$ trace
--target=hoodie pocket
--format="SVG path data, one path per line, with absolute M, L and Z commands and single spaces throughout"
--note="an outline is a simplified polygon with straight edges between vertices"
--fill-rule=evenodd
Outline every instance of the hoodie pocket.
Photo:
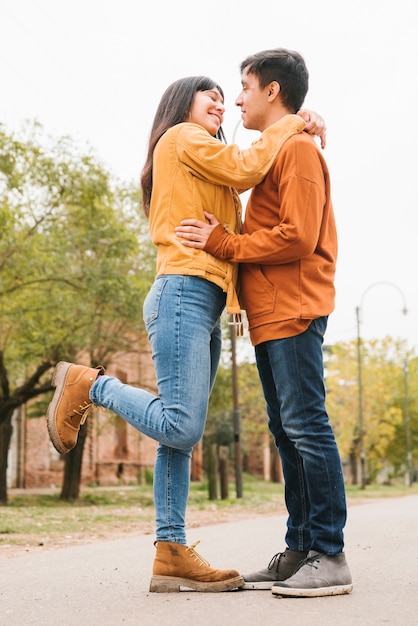
M 255 319 L 258 316 L 271 314 L 275 310 L 277 294 L 276 287 L 267 279 L 263 273 L 261 266 L 249 264 L 241 267 L 241 283 L 240 298 L 248 316 Z

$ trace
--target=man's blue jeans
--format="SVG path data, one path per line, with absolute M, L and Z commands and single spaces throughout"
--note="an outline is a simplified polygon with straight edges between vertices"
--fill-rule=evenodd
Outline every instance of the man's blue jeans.
M 93 404 L 112 410 L 141 432 L 159 442 L 154 471 L 154 496 L 156 511 L 156 540 L 186 544 L 185 515 L 190 483 L 190 460 L 193 446 L 198 443 L 204 433 L 209 397 L 216 375 L 221 352 L 221 338 L 220 317 L 225 305 L 225 296 L 222 289 L 207 280 L 192 276 L 174 275 L 158 276 L 144 302 L 143 316 L 152 350 L 159 395 L 154 395 L 142 389 L 121 383 L 118 379 L 107 376 L 99 376 L 89 392 Z
M 257 365 L 267 405 L 268 425 L 277 446 L 282 463 L 285 486 L 285 500 L 289 515 L 287 524 L 286 543 L 293 550 L 313 550 L 330 555 L 338 554 L 344 548 L 343 531 L 346 521 L 345 488 L 340 457 L 325 405 L 322 345 L 328 318 L 323 317 L 313 321 L 305 332 L 294 337 L 264 342 L 255 347 Z

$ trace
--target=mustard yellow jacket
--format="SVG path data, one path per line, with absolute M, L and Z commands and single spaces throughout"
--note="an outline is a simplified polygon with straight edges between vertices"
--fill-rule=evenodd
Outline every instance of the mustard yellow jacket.
M 240 307 L 237 296 L 237 264 L 213 256 L 207 252 L 183 246 L 174 229 L 182 219 L 193 218 L 205 220 L 203 210 L 214 214 L 228 233 L 238 233 L 241 229 L 241 204 L 237 190 L 249 189 L 261 182 L 272 164 L 276 155 L 287 139 L 303 130 L 305 124 L 301 117 L 294 115 L 287 115 L 278 122 L 266 129 L 250 148 L 241 150 L 235 145 L 227 145 L 211 136 L 203 127 L 192 123 L 181 123 L 167 130 L 156 145 L 153 158 L 153 185 L 150 208 L 150 233 L 153 243 L 158 247 L 157 262 L 157 275 L 168 274 L 194 275 L 204 278 L 218 285 L 227 295 L 227 313 L 239 313 Z

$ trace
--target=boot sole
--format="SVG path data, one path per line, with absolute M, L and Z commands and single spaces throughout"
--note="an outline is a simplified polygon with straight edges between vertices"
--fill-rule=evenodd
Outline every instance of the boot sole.
M 162 593 L 179 592 L 182 590 L 192 590 L 200 592 L 215 592 L 230 591 L 236 589 L 241 588 L 244 583 L 244 579 L 240 576 L 225 581 L 209 582 L 202 582 L 184 578 L 176 577 L 153 576 L 151 579 L 149 591 L 152 592 Z
M 274 586 L 271 588 L 272 594 L 282 597 L 322 597 L 327 596 L 342 595 L 350 593 L 353 588 L 353 584 L 341 585 L 309 589 L 297 588 L 289 588 Z
M 47 425 L 50 438 L 55 448 L 60 454 L 67 454 L 71 449 L 66 448 L 63 444 L 57 430 L 56 423 L 56 415 L 59 403 L 63 396 L 67 379 L 71 364 L 63 361 L 61 361 L 55 367 L 52 378 L 52 384 L 56 389 L 52 400 L 47 410 Z
M 272 588 L 272 586 L 276 581 L 274 580 L 272 581 L 267 581 L 251 582 L 245 581 L 243 586 L 242 587 L 243 590 L 269 590 L 269 592 Z

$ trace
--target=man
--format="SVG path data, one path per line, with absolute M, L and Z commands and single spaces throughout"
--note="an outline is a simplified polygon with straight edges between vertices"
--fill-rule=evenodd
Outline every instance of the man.
M 313 138 L 305 132 L 290 138 L 284 145 L 265 179 L 252 190 L 246 209 L 244 228 L 241 235 L 228 234 L 212 214 L 206 213 L 208 223 L 192 219 L 183 221 L 176 231 L 184 245 L 202 249 L 217 257 L 240 263 L 241 299 L 249 321 L 249 330 L 267 406 L 268 422 L 282 461 L 288 517 L 285 550 L 273 557 L 266 569 L 244 576 L 246 589 L 271 589 L 273 594 L 283 596 L 325 596 L 349 593 L 352 589 L 351 575 L 345 559 L 343 529 L 346 522 L 345 489 L 340 457 L 325 406 L 322 345 L 328 317 L 334 307 L 335 292 L 334 283 L 337 249 L 337 238 L 327 165 Z M 308 73 L 304 60 L 298 53 L 284 49 L 262 51 L 246 59 L 241 63 L 242 90 L 235 103 L 241 108 L 244 128 L 262 131 L 285 115 L 299 111 L 308 90 Z

